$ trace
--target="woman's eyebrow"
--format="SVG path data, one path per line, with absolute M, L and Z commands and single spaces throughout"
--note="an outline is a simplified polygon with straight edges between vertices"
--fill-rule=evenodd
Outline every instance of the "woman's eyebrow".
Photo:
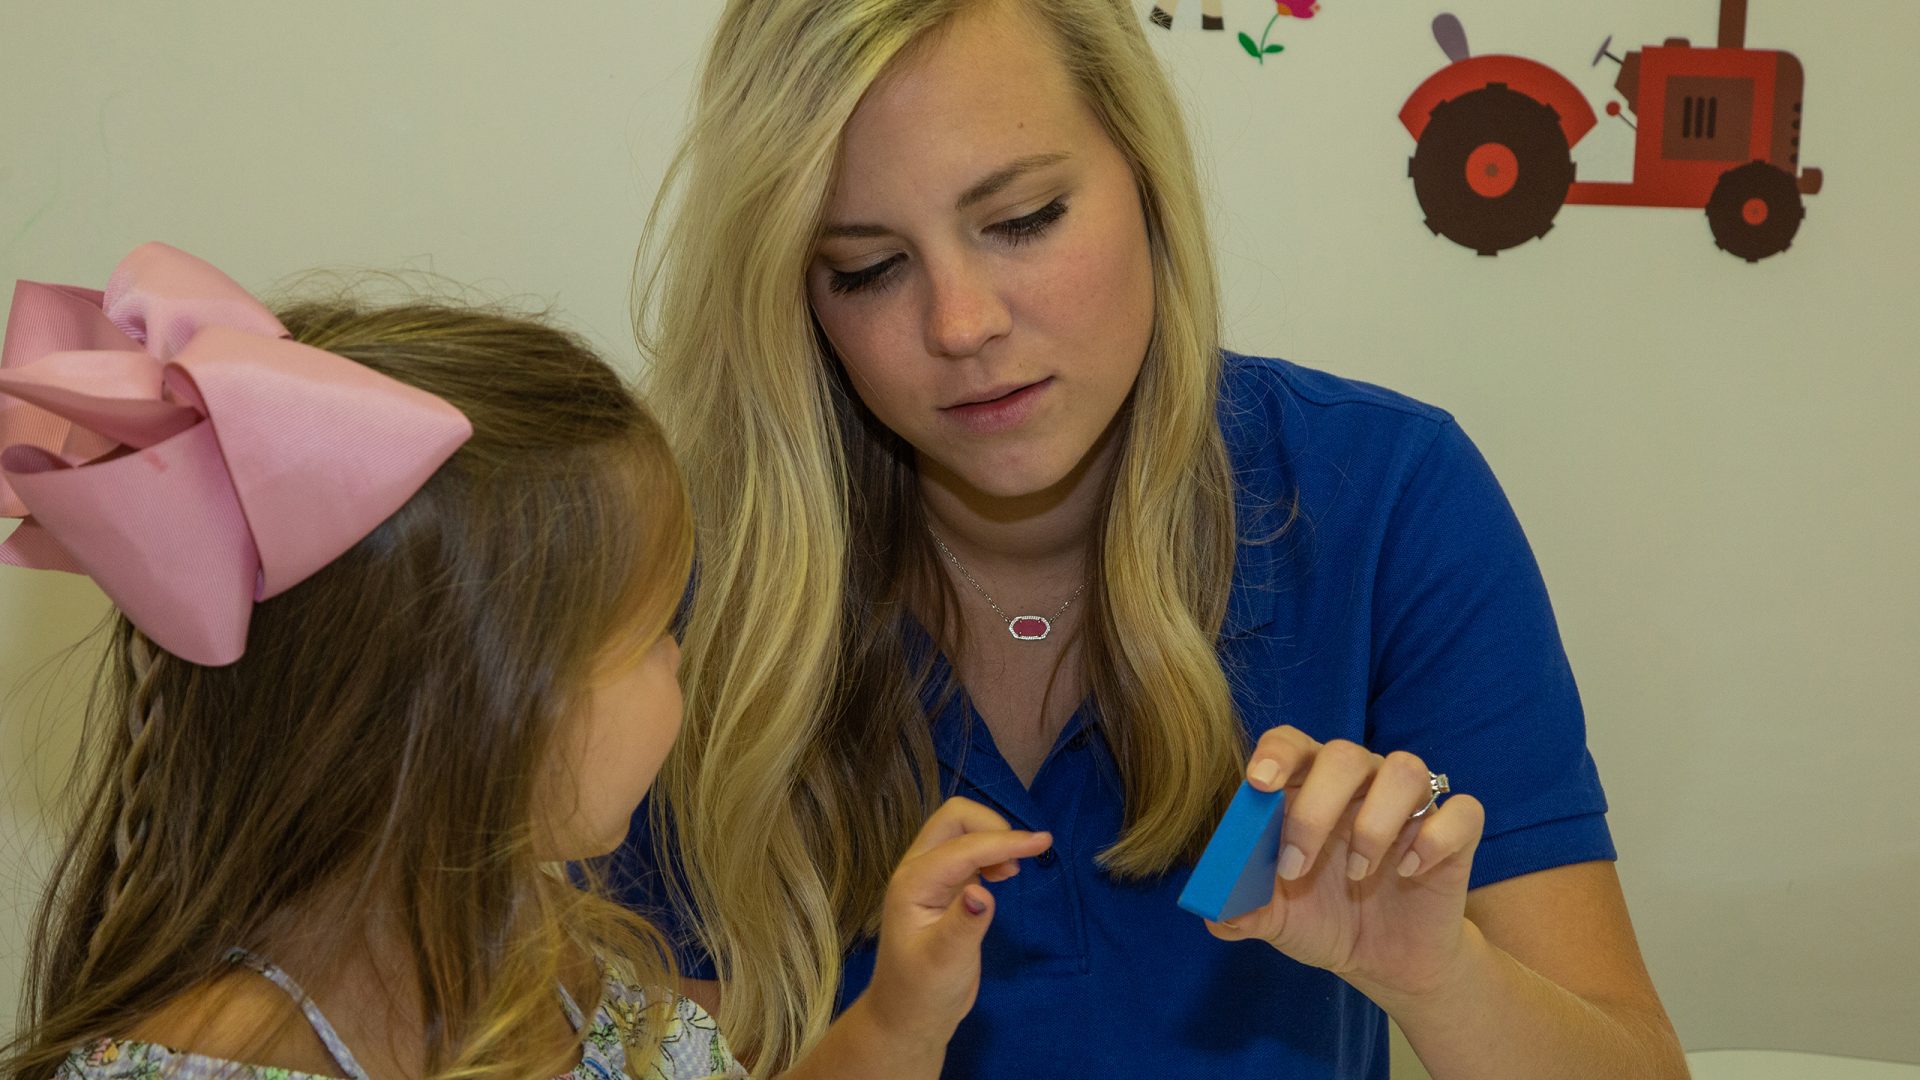
M 1064 152 L 1051 152 L 1022 157 L 989 174 L 967 189 L 956 202 L 956 210 L 964 210 L 992 196 L 1024 174 L 1068 159 L 1071 155 Z M 864 224 L 829 224 L 822 229 L 822 238 L 871 238 L 891 235 L 892 230 L 880 225 Z
M 956 203 L 956 209 L 963 210 L 993 195 L 1024 173 L 1057 163 L 1069 157 L 1065 152 L 1052 152 L 1020 158 L 980 180 L 965 192 Z

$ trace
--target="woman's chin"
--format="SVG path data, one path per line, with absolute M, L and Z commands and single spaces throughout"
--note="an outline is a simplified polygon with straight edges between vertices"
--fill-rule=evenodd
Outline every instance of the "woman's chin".
M 1080 469 L 1089 447 L 1061 446 L 1057 438 L 1044 445 L 1005 446 L 996 453 L 976 445 L 931 464 L 922 457 L 922 477 L 969 502 L 985 499 L 1001 502 L 1046 499 L 1050 494 L 1065 496 L 1084 472 Z
M 999 468 L 971 467 L 960 477 L 975 494 L 997 501 L 1018 501 L 1039 498 L 1059 487 L 1073 471 L 1073 462 L 1064 462 L 1056 466 L 1049 463 L 1026 463 Z

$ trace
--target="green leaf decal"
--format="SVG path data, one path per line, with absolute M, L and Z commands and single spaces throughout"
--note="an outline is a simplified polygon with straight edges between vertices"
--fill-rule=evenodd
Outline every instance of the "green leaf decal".
M 1240 32 L 1238 36 L 1240 42 L 1248 54 L 1257 58 L 1261 56 L 1260 48 L 1248 34 L 1244 32 Z
M 1265 51 L 1268 54 L 1278 53 L 1284 51 L 1284 46 L 1279 44 L 1268 45 Z

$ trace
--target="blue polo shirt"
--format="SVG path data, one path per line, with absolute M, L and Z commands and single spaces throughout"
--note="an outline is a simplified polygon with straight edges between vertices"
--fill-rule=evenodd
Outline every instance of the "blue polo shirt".
M 1380 751 L 1411 750 L 1485 804 L 1488 820 L 1471 876 L 1474 887 L 1549 867 L 1613 857 L 1600 781 L 1585 745 L 1583 712 L 1538 568 L 1516 518 L 1484 459 L 1447 413 L 1383 389 L 1275 360 L 1227 354 L 1218 414 L 1236 475 L 1239 547 L 1219 654 L 1250 737 L 1287 722 L 1323 741 L 1345 737 Z M 944 791 L 989 804 L 1018 828 L 1051 830 L 1056 845 L 995 889 L 998 907 L 984 946 L 979 1000 L 951 1042 L 947 1077 L 1073 1076 L 1387 1078 L 1387 1031 L 1382 1011 L 1336 976 L 1292 961 L 1262 942 L 1219 942 L 1175 903 L 1190 868 L 1147 882 L 1117 881 L 1096 866 L 1096 855 L 1117 840 L 1123 819 L 1121 781 L 1090 702 L 1069 720 L 1029 787 L 1019 782 L 962 693 L 930 718 Z M 712 979 L 712 963 L 687 942 L 649 871 L 643 808 L 626 851 L 628 899 L 680 939 L 685 972 Z M 870 941 L 848 953 L 841 1002 L 851 1002 L 870 980 L 875 954 Z M 939 662 L 924 698 L 931 706 L 951 669 Z

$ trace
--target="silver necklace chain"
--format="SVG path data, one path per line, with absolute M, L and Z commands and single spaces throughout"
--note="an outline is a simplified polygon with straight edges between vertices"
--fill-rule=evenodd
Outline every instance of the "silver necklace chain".
M 1016 619 L 1002 609 L 984 587 L 968 570 L 941 538 L 929 528 L 929 532 L 944 555 L 973 589 L 978 593 L 1001 619 L 1011 625 Z M 1079 586 L 1046 621 L 1050 624 L 1061 617 L 1084 591 L 1087 583 L 1083 580 Z

